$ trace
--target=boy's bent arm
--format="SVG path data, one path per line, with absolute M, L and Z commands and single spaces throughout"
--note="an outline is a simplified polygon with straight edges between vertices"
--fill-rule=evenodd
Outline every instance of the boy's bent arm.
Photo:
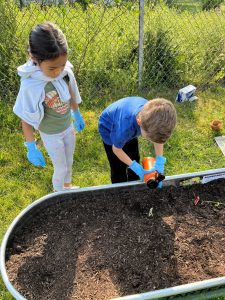
M 132 162 L 132 161 L 128 155 L 120 148 L 118 148 L 113 145 L 112 148 L 114 154 L 123 162 L 127 165 L 130 166 Z
M 31 125 L 22 120 L 22 128 L 24 136 L 25 136 L 25 140 L 28 142 L 34 141 L 33 128 Z
M 154 166 L 155 170 L 162 174 L 164 174 L 164 166 L 166 162 L 166 158 L 163 155 L 163 150 L 164 144 L 162 144 L 154 143 L 154 145 L 156 158 L 153 168 Z M 159 187 L 162 187 L 162 182 L 160 182 L 159 185 Z
M 164 144 L 162 144 L 154 143 L 155 155 L 158 156 L 163 156 L 163 154 Z

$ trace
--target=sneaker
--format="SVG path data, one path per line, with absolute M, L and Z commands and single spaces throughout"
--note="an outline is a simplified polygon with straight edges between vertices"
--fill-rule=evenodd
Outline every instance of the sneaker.
M 72 186 L 68 187 L 64 187 L 64 190 L 79 189 L 81 187 L 79 186 Z

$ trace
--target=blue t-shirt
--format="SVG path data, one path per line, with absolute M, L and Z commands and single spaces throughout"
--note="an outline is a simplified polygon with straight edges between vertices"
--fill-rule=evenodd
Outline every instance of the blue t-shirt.
M 140 97 L 128 97 L 119 100 L 110 105 L 104 110 L 100 116 L 98 126 L 99 131 L 102 138 L 105 144 L 109 145 L 113 145 L 118 148 L 123 148 L 125 144 L 134 138 L 140 136 L 141 134 L 140 126 L 137 124 L 136 115 L 140 112 L 143 106 L 149 101 L 145 99 Z

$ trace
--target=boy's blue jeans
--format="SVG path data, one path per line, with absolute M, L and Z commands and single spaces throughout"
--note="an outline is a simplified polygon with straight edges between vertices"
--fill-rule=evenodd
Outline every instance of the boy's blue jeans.
M 103 142 L 107 156 L 108 159 L 110 164 L 111 174 L 111 182 L 113 183 L 117 183 L 131 181 L 139 180 L 139 178 L 128 166 L 118 159 L 118 157 L 113 153 L 112 149 L 112 145 L 108 145 Z M 135 160 L 139 163 L 140 159 L 138 143 L 138 140 L 139 139 L 135 138 L 128 142 L 127 142 L 123 148 L 124 152 L 132 159 L 130 160 Z

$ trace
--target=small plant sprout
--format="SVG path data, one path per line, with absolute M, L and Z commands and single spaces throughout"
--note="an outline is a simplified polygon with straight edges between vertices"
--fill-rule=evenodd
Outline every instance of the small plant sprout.
M 153 208 L 154 207 L 150 208 L 148 215 L 149 217 L 153 217 Z

